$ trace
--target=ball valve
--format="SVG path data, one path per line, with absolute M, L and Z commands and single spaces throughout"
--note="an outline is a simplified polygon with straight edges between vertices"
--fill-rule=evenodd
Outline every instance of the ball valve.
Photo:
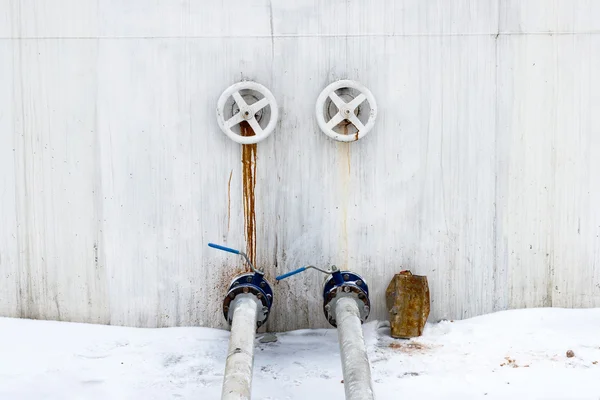
M 328 85 L 320 94 L 317 99 L 315 111 L 318 124 L 321 130 L 328 136 L 338 141 L 347 142 L 356 141 L 366 135 L 373 128 L 377 115 L 377 105 L 375 99 L 370 90 L 358 82 L 350 80 L 339 80 Z
M 235 300 L 239 295 L 246 294 L 254 295 L 258 303 L 258 310 L 256 318 L 256 328 L 262 326 L 268 318 L 271 308 L 273 300 L 273 292 L 271 286 L 264 277 L 264 272 L 255 268 L 245 253 L 238 250 L 215 244 L 209 242 L 210 247 L 242 256 L 251 268 L 253 272 L 238 275 L 231 283 L 225 296 L 223 302 L 223 315 L 231 326 Z
M 332 326 L 337 327 L 336 312 L 336 304 L 342 297 L 350 298 L 356 301 L 360 315 L 360 319 L 363 324 L 366 321 L 370 312 L 370 303 L 368 286 L 362 277 L 355 273 L 348 271 L 340 271 L 336 266 L 332 266 L 330 270 L 321 269 L 314 266 L 306 266 L 276 277 L 276 280 L 279 281 L 309 269 L 315 269 L 330 276 L 325 279 L 322 292 L 323 300 L 323 310 L 325 317 Z
M 253 266 L 246 254 L 240 251 L 219 245 L 209 243 L 210 247 L 242 256 L 250 266 L 253 272 L 239 275 L 233 281 L 229 287 L 223 303 L 223 313 L 231 327 L 228 350 L 224 373 L 221 400 L 230 400 L 250 399 L 253 372 L 254 352 L 254 344 L 256 329 L 265 323 L 268 318 L 273 298 L 272 288 L 264 278 L 264 273 Z
M 223 133 L 236 142 L 242 144 L 254 144 L 267 138 L 274 130 L 276 126 L 278 118 L 278 107 L 274 96 L 266 87 L 258 83 L 251 81 L 243 81 L 235 84 L 229 87 L 223 92 L 218 100 L 216 112 L 217 121 Z M 247 121 L 254 133 L 254 136 L 242 136 L 239 124 Z
M 310 265 L 277 277 L 278 281 L 311 268 L 316 269 L 326 274 L 330 275 L 325 281 L 323 289 L 323 309 L 326 317 L 330 324 L 336 327 L 338 334 L 344 386 L 347 400 L 373 400 L 374 396 L 369 361 L 361 325 L 368 317 L 370 308 L 368 287 L 364 280 L 357 274 L 347 271 L 340 271 L 333 265 L 330 270 L 323 270 Z

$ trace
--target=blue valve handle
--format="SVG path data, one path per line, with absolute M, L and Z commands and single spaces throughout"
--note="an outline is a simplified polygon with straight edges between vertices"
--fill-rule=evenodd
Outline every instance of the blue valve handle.
M 212 243 L 208 243 L 208 246 L 212 248 L 239 255 L 241 255 L 245 260 L 251 268 L 253 272 L 263 275 L 264 275 L 264 272 L 256 269 L 246 254 L 246 253 L 240 251 L 235 249 L 230 248 L 220 245 Z
M 238 250 L 237 250 L 223 246 L 216 244 L 212 243 L 208 243 L 208 245 L 209 247 L 217 249 L 235 254 L 240 254 L 242 253 Z
M 306 267 L 302 267 L 298 269 L 292 271 L 276 277 L 277 282 L 278 281 L 289 277 L 293 275 L 297 274 L 306 270 L 308 268 Z

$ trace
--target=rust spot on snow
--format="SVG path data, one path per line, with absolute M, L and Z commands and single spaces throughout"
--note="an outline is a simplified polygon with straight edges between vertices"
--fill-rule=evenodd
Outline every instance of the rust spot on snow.
M 246 253 L 253 264 L 256 268 L 256 235 L 255 212 L 255 196 L 256 174 L 257 144 L 251 144 L 249 145 L 242 145 L 242 174 L 243 194 L 244 216 L 246 243 Z M 255 134 L 247 122 L 240 122 L 241 136 L 254 136 Z
M 574 352 L 572 351 L 574 350 L 569 350 L 566 352 L 566 356 L 569 358 L 571 358 L 575 356 Z
M 396 349 L 405 353 L 413 353 L 418 352 L 420 353 L 430 349 L 431 347 L 427 345 L 418 342 L 410 341 L 405 342 L 394 342 L 389 344 L 389 348 Z
M 511 358 L 512 357 L 509 356 L 505 357 L 505 359 L 507 361 L 499 365 L 502 367 L 507 366 L 513 368 L 518 368 L 520 367 L 529 368 L 529 364 L 522 365 L 517 364 L 516 360 Z

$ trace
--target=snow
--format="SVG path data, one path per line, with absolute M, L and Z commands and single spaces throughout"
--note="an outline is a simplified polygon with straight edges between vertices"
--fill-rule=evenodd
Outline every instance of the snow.
M 501 312 L 461 321 L 428 324 L 422 337 L 412 340 L 396 340 L 389 337 L 389 327 L 383 322 L 371 322 L 363 325 L 377 399 L 600 399 L 600 309 L 573 310 L 561 309 L 531 309 Z M 178 328 L 144 329 L 0 318 L 0 399 L 219 399 L 229 332 L 205 328 Z M 277 334 L 277 343 L 256 343 L 253 389 L 253 399 L 344 399 L 344 392 L 336 330 L 324 330 L 302 330 Z M 565 355 L 569 349 L 576 355 L 571 359 Z

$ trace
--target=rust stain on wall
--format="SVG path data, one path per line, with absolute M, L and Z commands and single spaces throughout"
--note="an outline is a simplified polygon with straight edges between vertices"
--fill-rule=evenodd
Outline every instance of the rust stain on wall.
M 351 159 L 350 148 L 350 144 L 346 145 L 346 155 L 347 163 L 348 179 L 349 181 L 351 169 Z
M 346 146 L 346 156 L 348 171 L 348 175 L 350 172 L 350 167 L 351 169 L 350 162 L 350 146 Z M 348 121 L 344 121 L 344 122 L 348 122 L 347 123 L 343 125 L 343 131 L 344 135 L 348 135 L 349 134 L 348 129 L 349 123 Z M 357 131 L 356 135 L 356 140 L 358 140 L 358 131 Z
M 231 191 L 231 183 L 233 170 L 231 170 L 228 182 L 228 186 L 227 199 L 228 205 L 227 224 L 227 233 L 229 233 L 230 224 L 231 208 L 231 195 L 230 197 Z
M 341 233 L 340 231 L 339 253 L 342 258 L 338 262 L 342 263 L 347 269 L 349 262 L 348 223 L 348 206 L 350 193 L 351 161 L 351 154 L 350 143 L 339 143 L 338 147 L 339 167 L 339 188 L 338 188 L 340 195 L 337 200 L 340 203 L 339 208 L 341 212 Z M 344 129 L 345 133 L 347 133 L 347 125 Z
M 252 263 L 256 266 L 256 239 L 255 198 L 256 170 L 257 144 L 251 144 L 249 145 L 242 145 L 242 177 L 243 193 L 244 215 L 246 242 L 246 252 Z M 247 122 L 240 123 L 241 136 L 254 136 L 254 132 Z

